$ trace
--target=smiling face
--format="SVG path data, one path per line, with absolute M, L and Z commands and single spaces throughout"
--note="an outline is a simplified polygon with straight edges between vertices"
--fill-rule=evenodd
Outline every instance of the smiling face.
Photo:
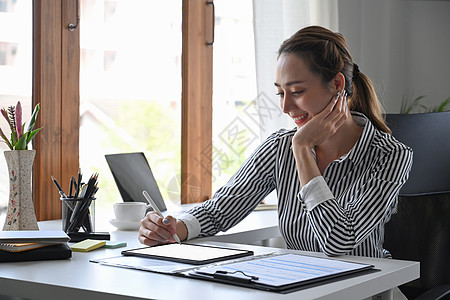
M 298 128 L 302 126 L 314 116 L 322 111 L 336 94 L 338 90 L 333 80 L 325 84 L 320 77 L 311 72 L 307 64 L 304 59 L 295 54 L 282 54 L 278 59 L 276 73 L 276 78 L 275 85 L 278 91 L 277 95 L 280 95 L 280 105 L 284 113 L 288 114 L 293 120 Z

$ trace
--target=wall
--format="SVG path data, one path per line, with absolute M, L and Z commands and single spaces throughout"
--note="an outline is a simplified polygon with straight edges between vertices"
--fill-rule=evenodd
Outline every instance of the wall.
M 360 66 L 361 71 L 367 74 L 373 81 L 382 102 L 387 112 L 399 112 L 402 98 L 407 95 L 414 97 L 426 95 L 422 102 L 428 106 L 435 106 L 450 96 L 449 80 L 450 76 L 450 36 L 448 32 L 450 28 L 450 1 L 380 0 L 376 1 L 366 0 L 339 0 L 339 29 L 346 37 L 355 62 Z
M 277 51 L 282 42 L 301 28 L 313 24 L 324 26 L 334 31 L 338 31 L 338 0 L 253 0 L 253 12 L 255 43 L 255 52 L 258 96 L 257 102 L 260 110 L 260 134 L 262 141 L 272 133 L 280 128 L 293 128 L 295 125 L 290 118 L 285 115 L 281 110 L 279 104 L 279 97 L 275 95 L 276 91 L 273 84 L 275 80 L 275 73 L 277 58 Z M 262 116 L 266 116 L 264 121 Z
M 406 39 L 409 50 L 407 54 L 406 78 L 407 86 L 410 90 L 415 90 L 417 95 L 422 94 L 427 95 L 426 100 L 433 105 L 437 105 L 450 96 L 450 1 L 409 1 L 406 15 L 409 26 Z

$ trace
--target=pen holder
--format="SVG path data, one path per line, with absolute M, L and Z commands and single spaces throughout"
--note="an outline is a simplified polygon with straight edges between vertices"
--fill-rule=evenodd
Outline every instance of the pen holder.
M 95 198 L 61 198 L 62 204 L 62 230 L 67 233 L 78 233 L 82 229 L 86 233 L 91 233 L 95 231 L 94 227 L 95 215 Z

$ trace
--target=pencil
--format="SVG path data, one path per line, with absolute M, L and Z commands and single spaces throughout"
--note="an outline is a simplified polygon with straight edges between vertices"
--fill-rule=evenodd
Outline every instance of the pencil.
M 61 196 L 61 197 L 66 198 L 67 198 L 67 197 L 61 187 L 57 181 L 53 176 L 52 174 L 51 176 L 52 180 L 57 188 Z

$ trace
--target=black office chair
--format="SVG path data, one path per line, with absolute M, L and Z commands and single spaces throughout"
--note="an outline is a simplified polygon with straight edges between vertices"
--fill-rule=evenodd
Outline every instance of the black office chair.
M 414 114 L 386 114 L 387 125 L 391 128 L 393 136 L 413 149 L 413 163 L 409 179 L 400 191 L 397 212 L 386 225 L 384 247 L 391 252 L 394 259 L 420 261 L 420 278 L 399 287 L 408 299 L 450 299 L 450 111 L 434 113 Z

